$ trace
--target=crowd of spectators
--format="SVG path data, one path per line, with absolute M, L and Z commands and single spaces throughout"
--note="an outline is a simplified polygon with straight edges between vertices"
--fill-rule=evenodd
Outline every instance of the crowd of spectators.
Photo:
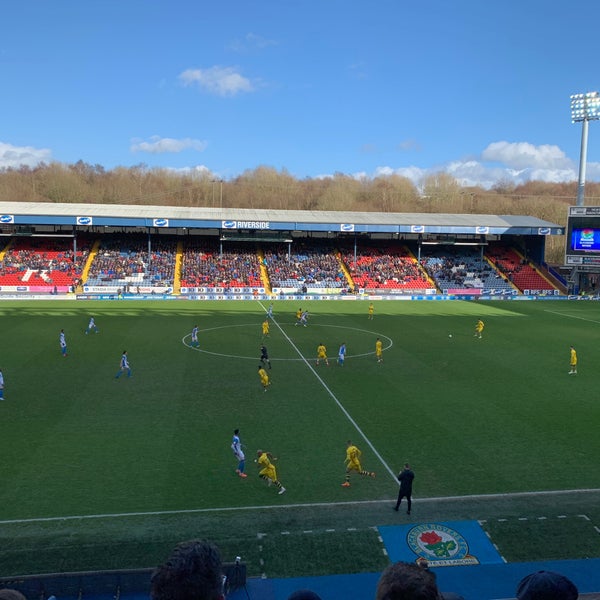
M 225 600 L 229 591 L 246 586 L 246 572 L 237 556 L 234 569 L 229 571 L 223 563 L 218 547 L 209 541 L 194 539 L 177 544 L 163 563 L 154 570 L 150 578 L 150 600 Z M 372 596 L 377 600 L 464 600 L 460 594 L 439 589 L 435 572 L 430 569 L 426 560 L 414 562 L 396 562 L 385 568 L 379 578 Z M 580 594 L 577 586 L 565 575 L 554 571 L 540 570 L 528 574 L 517 583 L 515 593 L 516 600 L 577 600 Z M 322 596 L 309 589 L 298 589 L 290 594 L 286 600 L 326 600 L 327 596 Z M 21 591 L 11 588 L 1 588 L 0 600 L 28 600 Z M 53 595 L 47 600 L 56 600 Z
M 218 548 L 213 544 L 204 540 L 192 540 L 178 544 L 164 563 L 156 568 L 151 578 L 151 600 L 225 600 L 228 589 L 228 581 Z M 436 575 L 429 567 L 426 560 L 415 562 L 397 562 L 390 565 L 381 573 L 373 597 L 377 600 L 464 600 L 459 594 L 441 590 L 438 585 Z M 556 572 L 543 570 L 530 573 L 518 582 L 515 593 L 517 600 L 577 600 L 579 593 L 574 583 L 564 575 Z M 313 591 L 308 589 L 299 589 L 288 596 L 288 600 L 326 600 Z M 238 586 L 245 585 L 245 574 L 244 581 L 235 581 Z
M 438 246 L 423 253 L 421 257 L 421 263 L 423 267 L 435 281 L 438 288 L 444 292 L 450 289 L 512 288 L 510 284 L 489 263 L 482 255 L 479 249 L 466 247 L 446 246 Z
M 348 249 L 343 251 L 343 259 L 348 266 L 355 285 L 360 288 L 371 289 L 386 288 L 390 289 L 399 288 L 416 288 L 425 289 L 433 287 L 421 269 L 418 263 L 405 247 L 394 247 L 390 246 L 383 248 L 369 246 L 361 247 L 356 253 L 356 261 L 353 252 Z
M 88 277 L 102 283 L 127 281 L 138 284 L 173 286 L 177 244 L 174 238 L 159 236 L 151 237 L 150 244 L 146 235 L 127 235 L 125 236 L 114 236 L 103 238 L 99 249 L 90 266 Z
M 216 242 L 200 240 L 189 240 L 184 247 L 181 270 L 181 283 L 183 287 L 262 287 L 259 259 L 256 251 L 247 245 L 243 245 L 233 242 L 228 242 L 224 248 L 218 248 Z
M 51 285 L 55 283 L 71 284 L 78 279 L 89 254 L 90 246 L 88 240 L 82 239 L 75 254 L 72 238 L 16 238 L 6 251 L 0 263 L 0 280 L 9 276 L 17 277 L 21 282 L 28 271 L 33 272 L 36 283 Z
M 444 292 L 453 289 L 554 289 L 528 262 L 511 249 L 500 246 L 490 246 L 484 258 L 479 248 L 449 246 L 422 246 L 419 262 L 405 245 L 362 243 L 358 249 L 339 241 L 310 239 L 296 240 L 291 244 L 277 243 L 264 244 L 262 264 L 258 247 L 240 242 L 220 242 L 215 238 L 192 236 L 183 241 L 183 252 L 179 276 L 182 287 L 265 288 L 261 270 L 265 272 L 272 288 L 291 288 L 307 294 L 312 289 L 339 289 L 342 293 L 351 290 L 438 289 Z M 172 287 L 176 281 L 177 249 L 179 240 L 176 236 L 136 234 L 116 234 L 102 237 L 99 250 L 91 263 L 86 284 L 99 286 L 103 285 Z M 91 248 L 91 239 L 78 238 L 77 254 L 75 258 L 72 241 L 67 238 L 39 238 L 15 239 L 0 261 L 0 283 L 19 286 L 26 278 L 29 284 L 52 286 L 55 282 L 76 286 L 80 279 Z
M 342 266 L 334 247 L 329 245 L 314 243 L 309 245 L 302 241 L 295 241 L 291 247 L 281 244 L 270 246 L 265 249 L 264 261 L 273 288 L 340 288 L 346 286 L 346 281 Z

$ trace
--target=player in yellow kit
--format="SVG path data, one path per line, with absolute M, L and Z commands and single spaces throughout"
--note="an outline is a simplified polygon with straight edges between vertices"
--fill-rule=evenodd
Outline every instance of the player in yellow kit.
M 484 327 L 484 322 L 480 319 L 479 319 L 476 324 L 474 337 L 478 337 L 480 339 L 482 338 L 482 334 Z
M 382 342 L 380 338 L 377 338 L 375 345 L 375 355 L 378 363 L 379 363 L 383 362 L 383 358 L 382 353 L 383 349 L 382 346 Z
M 372 302 L 369 304 L 368 311 L 368 318 L 369 320 L 373 320 L 374 312 L 374 306 Z
M 262 386 L 263 386 L 264 392 L 267 392 L 267 389 L 270 384 L 269 376 L 267 372 L 262 365 L 258 365 L 258 372 Z
M 266 318 L 262 324 L 262 333 L 263 339 L 267 337 L 269 337 L 269 329 L 270 327 L 268 318 Z
M 327 356 L 327 351 L 326 346 L 322 343 L 321 342 L 317 348 L 317 354 L 316 365 L 320 365 L 320 360 L 323 360 L 328 367 L 330 365 L 329 364 Z
M 570 369 L 569 374 L 577 374 L 577 361 L 578 363 L 577 354 L 575 348 L 572 346 L 570 346 Z
M 299 308 L 296 312 L 296 321 L 295 326 L 297 326 L 301 324 L 301 320 L 302 318 L 303 312 L 301 308 Z
M 363 470 L 360 460 L 362 453 L 349 439 L 347 445 L 345 462 L 346 468 L 345 482 L 341 484 L 344 487 L 350 487 L 350 473 L 355 472 L 363 476 L 375 477 L 375 473 Z
M 267 481 L 269 486 L 274 483 L 279 490 L 278 494 L 283 494 L 286 490 L 278 479 L 276 469 L 272 462 L 278 460 L 269 452 L 258 449 L 257 453 L 257 458 L 255 460 L 261 468 L 259 472 L 259 477 Z

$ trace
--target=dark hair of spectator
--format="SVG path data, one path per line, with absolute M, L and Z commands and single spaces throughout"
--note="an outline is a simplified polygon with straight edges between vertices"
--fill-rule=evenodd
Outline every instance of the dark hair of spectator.
M 220 554 L 216 546 L 206 541 L 200 540 L 192 540 L 178 544 L 165 563 L 156 568 L 151 578 L 151 599 L 156 600 L 219 600 L 222 596 L 222 564 Z
M 434 574 L 426 569 L 414 563 L 397 562 L 387 567 L 382 573 L 377 586 L 376 600 L 441 600 Z

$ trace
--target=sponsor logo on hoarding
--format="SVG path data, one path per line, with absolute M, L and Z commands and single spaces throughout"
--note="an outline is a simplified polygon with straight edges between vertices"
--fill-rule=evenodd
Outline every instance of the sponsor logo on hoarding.
M 164 218 L 156 218 L 158 219 L 153 219 L 153 226 L 158 227 L 168 227 L 169 223 L 169 220 Z
M 85 226 L 92 225 L 93 221 L 92 217 L 82 216 L 78 217 L 76 217 L 76 221 L 77 225 L 81 225 Z
M 545 227 L 540 227 L 542 228 L 538 228 L 538 234 L 541 235 L 550 235 L 551 233 L 551 228 Z
M 260 229 L 262 230 L 270 228 L 270 222 L 262 221 L 222 221 L 222 228 L 227 229 Z
M 0 218 L 0 223 L 5 224 L 10 223 L 14 223 L 14 216 L 12 215 L 1 215 Z
M 340 231 L 345 232 L 353 232 L 354 230 L 354 224 L 341 224 L 340 227 Z
M 480 226 L 476 227 L 476 233 L 479 234 L 488 234 L 489 232 L 489 227 L 485 226 Z
M 414 233 L 422 233 L 425 231 L 425 227 L 421 225 L 412 225 L 411 228 L 411 232 Z

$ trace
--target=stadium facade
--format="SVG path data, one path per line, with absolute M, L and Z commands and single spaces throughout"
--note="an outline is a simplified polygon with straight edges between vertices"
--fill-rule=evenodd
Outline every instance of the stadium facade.
M 0 235 L 12 238 L 27 237 L 72 237 L 73 255 L 77 256 L 78 240 L 89 235 L 100 238 L 114 234 L 135 234 L 147 237 L 148 255 L 159 240 L 169 236 L 182 240 L 206 239 L 216 241 L 220 251 L 235 243 L 284 244 L 290 254 L 296 242 L 320 244 L 325 241 L 342 245 L 354 251 L 354 258 L 364 245 L 408 244 L 419 262 L 422 252 L 436 245 L 443 248 L 469 246 L 480 251 L 482 262 L 484 249 L 500 243 L 515 247 L 527 261 L 537 265 L 543 265 L 546 237 L 565 234 L 563 226 L 530 216 L 471 214 L 308 211 L 123 205 L 22 202 L 0 203 Z M 186 295 L 190 297 L 245 297 L 268 293 L 283 294 L 303 293 L 307 290 L 286 288 L 274 289 L 223 288 L 209 289 L 203 287 L 187 288 L 157 287 L 153 289 L 137 286 L 138 294 Z M 115 286 L 87 287 L 84 294 L 116 293 L 121 290 L 121 284 Z M 318 287 L 311 290 L 314 294 L 337 295 L 339 290 Z M 410 295 L 432 294 L 433 290 L 409 290 Z M 506 290 L 491 289 L 485 290 L 493 296 L 496 292 L 506 295 Z

